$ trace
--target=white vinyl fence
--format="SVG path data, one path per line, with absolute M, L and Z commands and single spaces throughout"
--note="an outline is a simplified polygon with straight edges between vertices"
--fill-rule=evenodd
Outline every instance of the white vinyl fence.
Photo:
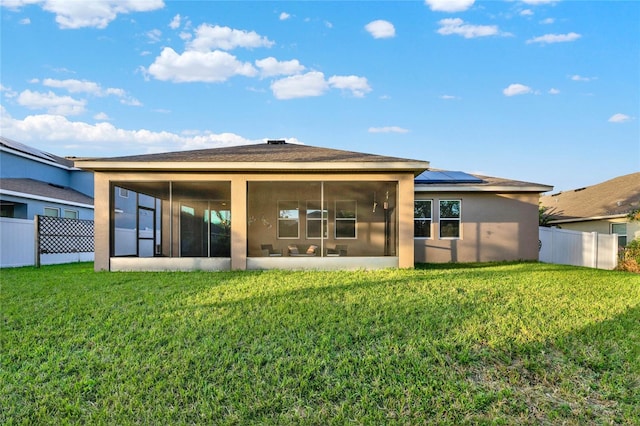
M 35 227 L 34 220 L 17 219 L 9 218 L 0 218 L 0 268 L 26 266 L 31 266 L 36 265 L 35 232 Z M 77 253 L 53 253 L 41 254 L 40 261 L 42 265 L 90 261 L 94 260 L 94 252 L 79 252 Z
M 539 227 L 539 234 L 540 245 L 539 260 L 546 263 L 573 265 L 612 270 L 617 266 L 618 244 L 617 234 L 599 234 L 595 232 L 584 232 L 565 230 L 555 228 Z

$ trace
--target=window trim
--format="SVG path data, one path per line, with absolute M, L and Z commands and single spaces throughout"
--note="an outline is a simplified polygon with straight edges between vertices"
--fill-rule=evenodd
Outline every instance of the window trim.
M 295 240 L 300 238 L 300 204 L 298 200 L 277 200 L 277 239 L 284 239 Z M 297 232 L 295 237 L 289 236 L 284 237 L 280 235 L 280 225 L 282 221 L 295 221 L 297 225 Z M 296 219 L 286 218 L 281 218 L 281 210 L 292 210 L 290 209 L 280 209 L 280 203 L 296 203 L 296 209 L 298 213 Z
M 334 205 L 334 239 L 343 239 L 354 240 L 358 239 L 358 223 L 357 200 L 335 200 Z M 338 203 L 343 202 L 348 202 L 353 203 L 354 207 L 354 218 L 338 218 Z M 342 236 L 338 236 L 338 222 L 353 222 L 354 228 L 354 236 L 347 236 L 349 237 Z
M 611 234 L 617 234 L 619 248 L 624 247 L 625 247 L 628 242 L 627 224 L 624 222 L 619 222 L 617 223 L 610 223 L 610 228 Z M 614 227 L 615 225 L 619 225 L 624 226 L 624 234 L 619 233 L 614 231 Z M 624 237 L 625 244 L 621 246 L 620 243 L 620 239 Z
M 321 201 L 319 200 L 307 200 L 305 206 L 305 219 L 306 217 L 305 235 L 306 239 L 328 239 L 328 230 L 329 214 L 328 203 L 325 199 L 324 206 L 320 206 L 319 208 L 309 208 L 309 204 L 312 203 L 320 205 Z M 320 222 L 321 231 L 319 236 L 309 236 L 309 226 L 310 222 Z M 321 218 L 309 218 L 309 210 L 321 210 Z
M 433 199 L 424 199 L 426 200 L 419 199 L 415 199 L 414 202 L 414 239 L 422 239 L 420 240 L 434 239 L 433 226 Z M 415 204 L 419 202 L 427 202 L 431 204 L 430 211 L 430 218 L 420 218 L 415 216 Z M 429 236 L 415 236 L 415 224 L 417 221 L 428 222 Z
M 63 217 L 65 218 L 72 219 L 79 219 L 79 212 L 78 210 L 68 209 L 64 209 L 63 213 Z M 67 217 L 67 213 L 73 213 L 74 215 L 74 217 Z
M 43 214 L 44 216 L 57 217 L 61 217 L 61 213 L 60 208 L 56 207 L 52 207 L 46 206 L 43 209 Z M 51 210 L 51 211 L 55 210 L 57 212 L 55 216 L 48 214 L 47 215 L 47 210 Z
M 440 199 L 438 203 L 438 236 L 440 240 L 462 240 L 462 199 Z M 442 217 L 442 202 L 457 202 L 459 205 L 459 213 L 457 218 Z M 443 219 L 447 221 L 458 221 L 458 236 L 452 237 L 442 236 L 442 223 Z

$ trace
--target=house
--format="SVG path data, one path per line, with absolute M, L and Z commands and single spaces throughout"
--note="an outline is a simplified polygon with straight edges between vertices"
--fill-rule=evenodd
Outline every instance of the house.
M 23 219 L 33 219 L 35 215 L 54 216 L 78 219 L 93 219 L 93 177 L 92 173 L 75 168 L 73 161 L 47 153 L 0 136 L 0 217 Z
M 640 172 L 623 175 L 595 185 L 558 193 L 541 197 L 541 205 L 547 208 L 546 212 L 549 216 L 549 224 L 563 229 L 587 232 L 597 232 L 603 234 L 618 234 L 618 247 L 624 247 L 629 242 L 640 237 L 640 221 L 631 221 L 628 215 L 640 208 Z
M 288 268 L 329 269 L 411 267 L 418 262 L 443 262 L 518 259 L 537 260 L 538 196 L 552 188 L 548 186 L 470 175 L 459 172 L 429 171 L 429 162 L 287 143 L 281 140 L 272 140 L 263 144 L 123 157 L 77 160 L 75 166 L 95 173 L 95 270 L 210 270 Z
M 539 237 L 538 216 L 538 206 L 540 193 L 552 190 L 551 186 L 508 179 L 432 169 L 421 174 L 415 180 L 416 224 L 423 222 L 425 227 L 416 225 L 414 246 L 416 263 L 463 262 L 482 262 L 512 260 L 538 260 L 538 241 Z M 419 217 L 421 211 L 427 211 L 426 220 Z
M 59 243 L 63 241 L 59 236 L 50 237 L 48 241 L 39 240 L 47 247 L 38 250 L 36 257 L 36 232 L 34 222 L 35 216 L 53 216 L 61 218 L 93 220 L 93 174 L 76 168 L 71 160 L 56 156 L 0 136 L 0 267 L 11 267 L 33 265 L 39 262 L 45 264 L 92 260 L 93 253 L 80 252 L 79 246 L 67 247 L 62 254 L 58 245 L 55 249 L 48 242 L 55 240 Z M 83 221 L 76 221 L 76 226 L 82 227 Z M 82 247 L 91 247 L 89 243 Z

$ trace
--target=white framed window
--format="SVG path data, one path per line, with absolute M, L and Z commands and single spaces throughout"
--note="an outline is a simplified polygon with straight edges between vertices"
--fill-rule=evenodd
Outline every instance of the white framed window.
M 439 200 L 439 235 L 441 239 L 461 239 L 461 200 Z
M 299 239 L 299 226 L 300 222 L 298 201 L 278 201 L 278 227 L 277 231 L 279 239 Z
M 306 237 L 309 239 L 324 238 L 328 238 L 328 212 L 327 203 L 325 202 L 321 208 L 321 201 L 306 201 Z
M 431 238 L 432 210 L 432 200 L 415 200 L 414 205 L 414 238 Z
M 63 217 L 66 218 L 74 219 L 78 219 L 78 211 L 76 210 L 72 210 L 66 209 L 65 208 Z
M 357 238 L 357 202 L 354 200 L 335 201 L 335 239 L 353 239 Z
M 59 208 L 51 207 L 44 207 L 44 215 L 47 216 L 56 217 L 60 217 L 60 210 Z
M 611 234 L 617 234 L 618 236 L 618 248 L 625 247 L 627 243 L 627 230 L 626 223 L 612 223 L 611 226 Z

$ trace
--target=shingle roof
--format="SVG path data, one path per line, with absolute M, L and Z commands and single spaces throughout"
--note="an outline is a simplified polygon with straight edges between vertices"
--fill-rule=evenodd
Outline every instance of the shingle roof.
M 165 167 L 170 164 L 177 168 L 183 168 L 189 165 L 199 169 L 207 167 L 231 167 L 235 164 L 240 164 L 244 167 L 250 167 L 260 168 L 267 164 L 274 165 L 280 165 L 284 168 L 295 168 L 297 164 L 317 165 L 319 169 L 331 164 L 333 169 L 343 163 L 345 168 L 356 163 L 366 163 L 373 166 L 386 164 L 396 168 L 419 169 L 426 169 L 429 163 L 424 161 L 362 153 L 350 151 L 316 147 L 307 145 L 283 143 L 279 144 L 259 144 L 186 151 L 106 158 L 80 159 L 76 161 L 76 166 L 92 170 L 108 168 L 112 165 L 115 168 L 132 168 L 137 166 L 147 169 L 153 169 L 155 164 Z
M 625 215 L 634 210 L 640 208 L 640 171 L 612 179 L 595 185 L 541 197 L 542 205 L 549 208 L 547 212 L 551 217 L 551 222 L 574 220 L 581 218 L 590 218 Z
M 94 205 L 94 199 L 70 188 L 60 186 L 37 180 L 25 178 L 4 178 L 0 180 L 0 189 L 4 191 L 9 191 L 54 199 L 64 201 L 90 205 Z
M 100 161 L 111 162 L 137 162 L 141 161 L 148 162 L 326 162 L 342 161 L 347 162 L 378 162 L 401 161 L 416 161 L 414 160 L 384 156 L 298 144 L 264 144 L 243 145 L 239 146 L 174 152 L 95 159 Z

